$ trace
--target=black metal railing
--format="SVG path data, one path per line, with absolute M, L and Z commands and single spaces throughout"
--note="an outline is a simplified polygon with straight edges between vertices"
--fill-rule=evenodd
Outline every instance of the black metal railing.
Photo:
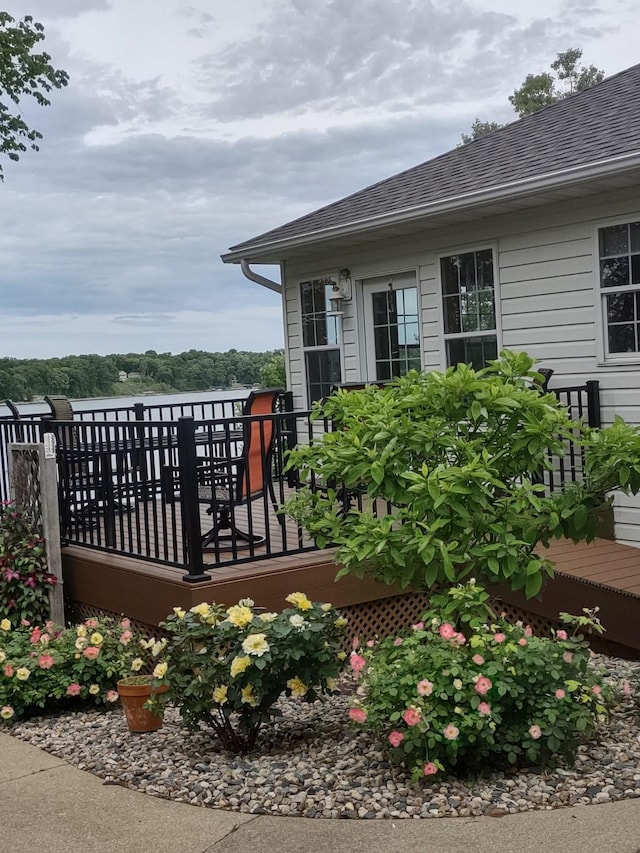
M 298 483 L 294 472 L 284 472 L 287 451 L 297 444 L 317 442 L 332 425 L 310 419 L 310 411 L 292 412 L 290 393 L 283 396 L 275 413 L 257 416 L 241 416 L 244 398 L 204 403 L 103 409 L 75 414 L 73 421 L 0 417 L 0 499 L 9 499 L 8 445 L 15 442 L 39 442 L 48 431 L 56 437 L 61 530 L 63 541 L 180 568 L 186 581 L 204 580 L 212 568 L 313 550 L 317 547 L 304 530 L 276 511 Z M 575 420 L 597 427 L 600 423 L 599 388 L 596 380 L 582 385 L 554 390 Z M 577 443 L 567 441 L 562 455 L 550 457 L 554 470 L 544 472 L 543 480 L 550 489 L 582 477 L 583 459 Z M 202 412 L 216 412 L 216 418 L 201 417 Z M 162 418 L 165 408 L 171 419 Z
M 10 499 L 9 480 L 9 444 L 25 442 L 38 443 L 42 441 L 41 424 L 39 420 L 23 419 L 16 419 L 9 417 L 0 417 L 0 500 L 5 501 Z
M 110 421 L 131 421 L 136 420 L 165 421 L 176 421 L 181 417 L 192 417 L 199 420 L 210 420 L 230 417 L 240 414 L 246 398 L 246 393 L 245 396 L 232 397 L 221 400 L 199 401 L 189 401 L 169 403 L 157 403 L 145 404 L 141 402 L 125 407 L 113 406 L 106 408 L 85 408 L 74 412 L 74 420 L 87 421 L 105 420 Z
M 73 423 L 84 422 L 136 422 L 143 421 L 160 422 L 175 421 L 182 417 L 191 417 L 197 420 L 209 420 L 229 418 L 241 414 L 248 392 L 245 395 L 207 401 L 189 401 L 167 404 L 147 404 L 139 402 L 129 406 L 115 406 L 75 409 L 73 415 Z M 40 442 L 44 424 L 52 419 L 51 410 L 46 408 L 38 411 L 21 412 L 19 418 L 9 415 L 0 415 L 0 500 L 8 500 L 9 493 L 7 447 L 9 443 L 19 441 Z M 287 412 L 293 409 L 293 397 L 291 392 L 283 392 L 278 399 L 277 412 Z M 288 436 L 293 433 L 289 429 Z
M 302 530 L 276 512 L 292 488 L 291 474 L 284 474 L 284 459 L 288 448 L 300 440 L 313 441 L 314 431 L 307 412 L 284 412 L 257 416 L 236 416 L 212 420 L 196 420 L 188 415 L 175 421 L 44 421 L 41 429 L 55 433 L 57 450 L 62 534 L 64 541 L 96 549 L 112 551 L 181 568 L 187 581 L 202 580 L 208 567 L 284 555 L 315 547 Z
M 563 453 L 547 455 L 552 466 L 541 474 L 541 480 L 551 492 L 565 483 L 578 481 L 582 478 L 584 463 L 583 449 L 577 441 L 580 423 L 591 427 L 601 427 L 601 415 L 599 381 L 590 379 L 582 386 L 569 386 L 550 390 L 566 408 L 569 415 L 576 423 L 573 437 L 564 443 Z

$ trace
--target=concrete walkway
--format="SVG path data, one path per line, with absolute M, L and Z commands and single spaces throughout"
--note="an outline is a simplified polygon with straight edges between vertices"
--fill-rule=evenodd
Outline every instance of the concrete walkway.
M 640 853 L 640 800 L 513 815 L 503 817 L 455 818 L 391 821 L 336 821 L 247 815 L 186 805 L 159 799 L 107 783 L 13 737 L 0 732 L 0 850 L 13 853 L 41 850 L 51 853 L 244 853 L 308 853 L 372 853 L 500 853 Z

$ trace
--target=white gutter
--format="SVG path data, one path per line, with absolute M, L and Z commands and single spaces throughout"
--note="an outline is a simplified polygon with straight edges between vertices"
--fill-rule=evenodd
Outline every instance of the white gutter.
M 251 270 L 249 261 L 244 258 L 242 258 L 240 262 L 242 271 L 246 278 L 267 288 L 279 294 L 282 294 L 282 284 L 280 284 Z
M 414 206 L 387 214 L 380 214 L 341 225 L 327 227 L 292 237 L 268 242 L 251 244 L 221 256 L 224 263 L 244 263 L 247 255 L 297 247 L 318 239 L 360 233 L 371 228 L 396 224 L 420 218 L 435 216 L 510 198 L 528 193 L 586 181 L 640 167 L 640 152 L 633 152 L 593 163 L 570 167 L 559 171 L 467 193 L 447 199 Z

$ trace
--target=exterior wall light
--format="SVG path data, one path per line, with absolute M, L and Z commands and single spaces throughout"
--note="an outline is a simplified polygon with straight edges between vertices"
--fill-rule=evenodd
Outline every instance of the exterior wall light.
M 342 268 L 339 272 L 338 282 L 333 285 L 329 298 L 330 305 L 329 316 L 343 316 L 344 313 L 343 306 L 344 301 L 350 301 L 352 294 L 352 284 L 350 270 L 347 268 Z

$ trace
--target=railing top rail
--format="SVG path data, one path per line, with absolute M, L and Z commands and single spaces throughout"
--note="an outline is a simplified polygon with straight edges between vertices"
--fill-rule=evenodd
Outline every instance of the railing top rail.
M 129 429 L 134 428 L 148 428 L 177 427 L 181 420 L 187 419 L 192 420 L 197 427 L 207 427 L 211 425 L 216 425 L 220 427 L 242 423 L 276 420 L 285 421 L 293 417 L 298 418 L 308 418 L 311 414 L 311 410 L 294 410 L 262 414 L 244 415 L 240 414 L 223 417 L 207 419 L 186 415 L 181 416 L 177 419 L 152 421 L 148 420 L 113 421 L 85 419 L 81 421 L 57 420 L 47 417 L 47 422 L 58 427 L 75 428 L 110 428 L 114 429 L 123 428 Z
M 133 411 L 137 405 L 144 411 L 159 409 L 199 408 L 203 407 L 233 403 L 243 403 L 247 395 L 238 397 L 238 396 L 201 400 L 179 401 L 171 401 L 151 403 L 145 403 L 138 401 L 133 404 L 122 406 L 94 407 L 75 410 L 74 414 L 87 414 L 98 413 L 108 411 Z
M 587 392 L 587 385 L 585 382 L 584 384 L 558 387 L 556 387 L 549 389 L 549 393 L 554 393 L 556 394 L 566 392 Z

